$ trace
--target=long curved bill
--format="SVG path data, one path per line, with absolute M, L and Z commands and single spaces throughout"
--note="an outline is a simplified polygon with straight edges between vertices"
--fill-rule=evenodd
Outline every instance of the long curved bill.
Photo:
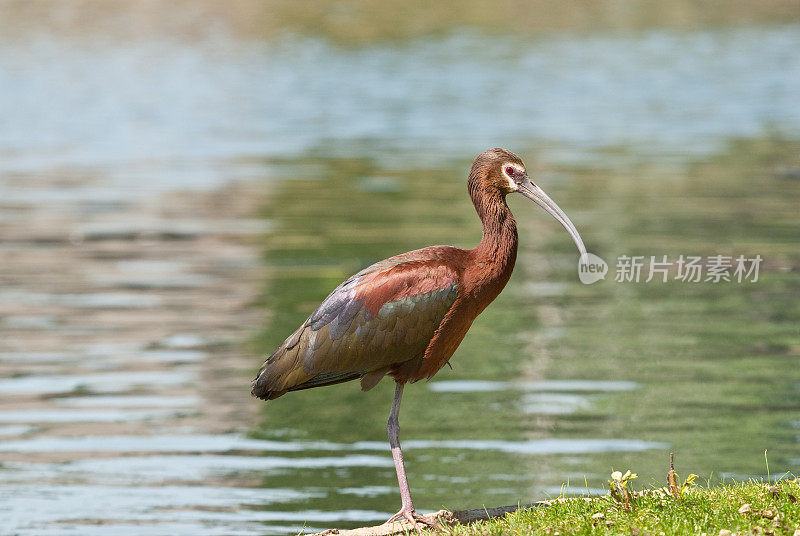
M 524 182 L 519 187 L 519 193 L 532 200 L 562 224 L 571 237 L 578 248 L 580 253 L 580 260 L 581 264 L 588 264 L 587 252 L 583 242 L 576 228 L 569 218 L 547 194 L 539 187 L 526 178 Z

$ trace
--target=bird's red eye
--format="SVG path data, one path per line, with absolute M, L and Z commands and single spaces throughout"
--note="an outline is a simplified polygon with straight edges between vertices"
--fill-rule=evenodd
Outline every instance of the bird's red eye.
M 509 166 L 507 167 L 506 167 L 505 171 L 507 175 L 511 176 L 514 174 L 515 170 L 513 167 Z

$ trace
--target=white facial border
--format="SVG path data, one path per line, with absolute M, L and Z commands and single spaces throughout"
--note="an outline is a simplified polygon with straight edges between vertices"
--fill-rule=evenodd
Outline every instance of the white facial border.
M 506 178 L 508 182 L 509 186 L 512 191 L 518 191 L 518 186 L 513 178 L 506 173 L 506 167 L 513 167 L 516 173 L 524 174 L 524 169 L 513 163 L 508 162 L 503 164 L 502 169 L 503 174 Z

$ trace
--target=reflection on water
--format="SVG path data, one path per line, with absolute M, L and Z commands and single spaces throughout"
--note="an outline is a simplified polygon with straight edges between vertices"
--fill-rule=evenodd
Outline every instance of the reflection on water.
M 481 392 L 511 390 L 557 392 L 569 391 L 582 392 L 603 392 L 626 391 L 636 388 L 636 383 L 628 381 L 569 380 L 523 381 L 512 381 L 506 382 L 478 380 L 446 380 L 432 382 L 428 387 L 435 392 Z
M 771 466 L 796 471 L 796 433 L 790 427 L 800 400 L 797 389 L 798 296 L 795 201 L 800 185 L 781 171 L 798 165 L 799 143 L 768 139 L 733 143 L 725 152 L 681 168 L 650 164 L 610 171 L 564 166 L 545 181 L 553 197 L 573 216 L 591 249 L 609 260 L 620 254 L 662 255 L 760 254 L 767 260 L 757 284 L 615 283 L 613 278 L 590 287 L 576 281 L 571 243 L 558 226 L 522 201 L 510 200 L 520 225 L 521 242 L 517 271 L 503 294 L 475 323 L 452 361 L 432 383 L 409 386 L 401 414 L 402 437 L 416 505 L 430 510 L 538 499 L 572 481 L 572 492 L 603 487 L 612 469 L 634 468 L 646 483 L 664 482 L 668 451 L 675 450 L 682 471 L 703 474 L 715 482 L 735 469 L 763 473 L 763 450 L 768 447 Z M 434 242 L 473 246 L 481 232 L 461 179 L 468 161 L 447 169 L 383 168 L 372 159 L 315 159 L 327 172 L 317 179 L 284 181 L 267 210 L 278 228 L 266 244 L 272 272 L 264 304 L 279 313 L 273 317 L 260 345 L 266 353 L 276 346 L 342 278 L 381 257 Z M 259 437 L 290 436 L 305 440 L 323 438 L 384 445 L 384 424 L 391 396 L 390 381 L 365 394 L 349 384 L 289 394 L 265 405 Z M 265 477 L 264 486 L 283 486 L 290 481 L 327 487 L 329 494 L 317 502 L 332 510 L 352 507 L 354 499 L 336 492 L 343 485 L 395 485 L 392 469 L 349 476 L 299 472 Z M 396 493 L 361 497 L 357 503 L 388 512 L 396 506 Z M 392 177 L 397 188 L 367 192 L 361 185 L 368 176 Z M 559 292 L 529 293 L 531 280 Z
M 547 190 L 573 218 L 593 252 L 609 260 L 621 254 L 664 255 L 760 254 L 765 260 L 758 284 L 578 284 L 573 246 L 555 222 L 519 199 L 510 202 L 518 217 L 522 244 L 516 272 L 506 291 L 477 321 L 451 363 L 432 383 L 409 386 L 401 417 L 414 501 L 423 510 L 514 504 L 558 493 L 567 482 L 575 492 L 602 490 L 610 470 L 632 468 L 648 481 L 663 480 L 668 450 L 675 450 L 681 473 L 724 475 L 762 474 L 763 449 L 769 448 L 772 471 L 797 470 L 798 348 L 798 195 L 800 32 L 796 24 L 678 31 L 650 27 L 644 32 L 611 34 L 525 36 L 451 28 L 443 34 L 388 43 L 361 36 L 372 45 L 346 48 L 318 38 L 282 34 L 268 40 L 237 38 L 220 31 L 184 40 L 163 34 L 135 41 L 95 40 L 38 32 L 0 38 L 0 225 L 34 208 L 57 218 L 67 213 L 108 215 L 99 221 L 75 221 L 67 243 L 96 244 L 122 239 L 146 251 L 153 240 L 167 240 L 177 255 L 145 259 L 99 248 L 112 269 L 87 272 L 87 293 L 16 287 L 0 291 L 0 300 L 20 312 L 3 317 L 0 329 L 74 337 L 68 349 L 1 348 L 0 364 L 25 373 L 0 379 L 0 397 L 22 397 L 29 406 L 0 411 L 0 518 L 17 534 L 276 534 L 381 521 L 399 506 L 394 472 L 384 437 L 391 382 L 362 394 L 355 383 L 295 393 L 264 405 L 251 436 L 200 429 L 205 364 L 220 358 L 214 336 L 174 330 L 147 341 L 81 340 L 97 326 L 70 324 L 49 309 L 74 308 L 76 316 L 200 310 L 196 302 L 170 301 L 174 296 L 210 288 L 223 269 L 202 274 L 176 246 L 210 234 L 251 236 L 267 233 L 264 256 L 269 277 L 260 305 L 271 314 L 253 354 L 271 352 L 341 279 L 379 258 L 437 242 L 472 247 L 481 232 L 462 179 L 473 155 L 489 146 L 506 145 L 524 156 Z M 224 206 L 210 220 L 183 213 L 171 219 L 131 217 L 126 208 L 159 191 L 214 186 L 241 178 L 262 180 L 272 195 L 262 220 L 228 220 Z M 138 426 L 139 435 L 88 427 L 92 424 Z M 27 246 L 34 252 L 54 239 L 43 230 Z M 62 422 L 75 433 L 49 433 Z M 241 397 L 247 397 L 247 378 L 241 378 Z M 302 18 L 285 25 L 303 28 Z
M 72 461 L 66 464 L 37 464 L 17 462 L 8 463 L 8 481 L 23 482 L 33 479 L 38 481 L 44 479 L 69 478 L 83 482 L 129 484 L 155 484 L 179 481 L 200 481 L 204 479 L 218 477 L 235 478 L 238 473 L 274 474 L 284 472 L 288 469 L 307 468 L 359 467 L 393 467 L 392 462 L 384 456 L 354 454 L 334 457 L 305 457 L 291 458 L 268 456 L 211 455 L 129 456 L 121 460 L 117 458 L 104 458 Z
M 139 386 L 170 385 L 185 383 L 195 376 L 185 369 L 157 372 L 136 372 L 56 375 L 41 374 L 12 378 L 0 379 L 0 394 L 6 395 L 21 394 L 53 394 L 66 393 L 79 389 L 89 389 L 94 393 L 117 392 L 126 392 Z
M 554 37 L 549 39 L 491 38 L 472 33 L 357 49 L 341 49 L 315 39 L 289 38 L 268 43 L 230 41 L 218 38 L 189 46 L 172 40 L 100 47 L 64 42 L 42 35 L 0 47 L 0 87 L 4 87 L 0 108 L 5 127 L 0 130 L 0 170 L 19 179 L 3 181 L 0 191 L 9 202 L 52 201 L 74 198 L 106 202 L 172 188 L 199 187 L 283 172 L 262 159 L 306 156 L 359 157 L 367 154 L 388 168 L 435 166 L 497 145 L 536 151 L 541 161 L 600 165 L 643 160 L 679 161 L 720 150 L 725 138 L 758 136 L 769 130 L 797 135 L 800 123 L 796 78 L 800 75 L 800 32 L 795 25 L 772 28 L 749 28 L 683 33 L 654 30 L 635 36 Z M 53 174 L 66 167 L 82 187 L 41 191 L 35 187 L 42 173 Z M 292 176 L 309 177 L 308 167 L 288 169 Z M 609 148 L 620 149 L 618 154 L 597 151 Z
M 49 493 L 41 493 L 41 485 L 23 485 L 3 487 L 0 494 L 5 504 L 4 519 L 13 526 L 26 526 L 28 518 L 35 518 L 44 524 L 51 524 L 54 528 L 46 534 L 64 533 L 57 528 L 59 522 L 69 521 L 72 527 L 65 529 L 71 532 L 78 531 L 82 534 L 92 524 L 82 523 L 85 515 L 79 505 L 96 503 L 101 497 L 105 515 L 112 519 L 121 518 L 135 522 L 139 530 L 154 534 L 188 534 L 185 527 L 170 533 L 163 524 L 152 524 L 165 518 L 164 506 L 168 505 L 169 520 L 197 525 L 199 529 L 195 534 L 230 534 L 229 528 L 221 531 L 212 526 L 231 523 L 233 529 L 245 529 L 241 514 L 232 514 L 225 509 L 256 503 L 278 504 L 303 498 L 311 499 L 314 495 L 291 490 L 197 486 L 159 486 L 155 487 L 70 485 L 55 486 Z M 296 515 L 294 521 L 299 524 L 274 526 L 271 522 L 264 527 L 265 531 L 296 532 L 302 529 L 301 522 L 315 517 L 313 512 L 308 512 L 308 518 Z M 253 511 L 248 521 L 272 522 L 278 520 L 275 516 Z M 323 516 L 318 521 L 345 520 L 353 516 L 344 515 Z M 199 504 L 207 505 L 208 510 L 202 512 L 184 509 Z M 370 516 L 370 512 L 357 512 L 358 516 Z M 113 534 L 120 534 L 115 525 Z

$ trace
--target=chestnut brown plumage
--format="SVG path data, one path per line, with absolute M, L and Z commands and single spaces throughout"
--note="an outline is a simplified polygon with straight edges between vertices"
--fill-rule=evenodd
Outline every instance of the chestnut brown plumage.
M 468 191 L 483 225 L 483 238 L 475 249 L 465 250 L 449 246 L 433 246 L 397 255 L 374 264 L 349 278 L 336 288 L 298 329 L 267 359 L 253 382 L 252 394 L 266 400 L 274 399 L 288 392 L 360 379 L 362 390 L 369 390 L 387 374 L 396 381 L 396 389 L 387 428 L 401 493 L 402 508 L 390 521 L 403 517 L 412 522 L 427 521 L 415 512 L 408 486 L 398 438 L 399 426 L 397 420 L 404 384 L 431 377 L 449 361 L 474 320 L 497 296 L 508 282 L 516 260 L 518 240 L 516 222 L 506 203 L 506 194 L 520 193 L 532 200 L 561 222 L 576 243 L 584 260 L 586 251 L 577 231 L 569 219 L 541 189 L 530 181 L 522 160 L 509 150 L 497 148 L 484 151 L 475 160 L 468 175 Z

